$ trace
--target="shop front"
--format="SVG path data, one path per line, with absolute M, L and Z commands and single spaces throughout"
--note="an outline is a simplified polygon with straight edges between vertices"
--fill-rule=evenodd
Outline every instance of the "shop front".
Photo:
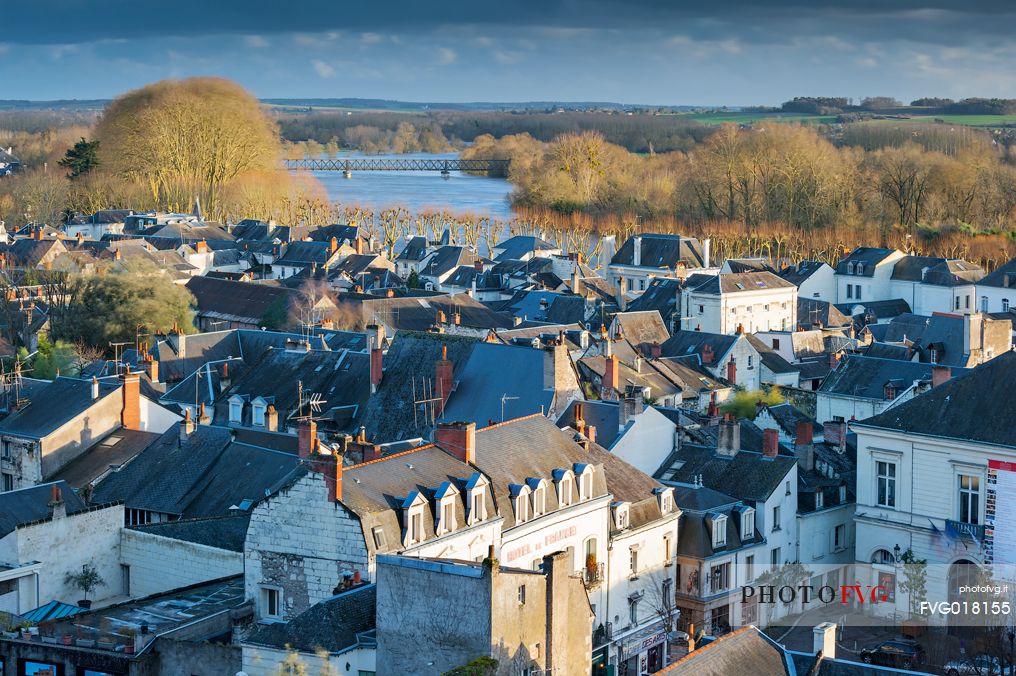
M 640 676 L 657 672 L 665 666 L 666 654 L 666 634 L 661 625 L 658 624 L 652 627 L 646 628 L 624 638 L 618 643 L 617 672 L 618 676 Z

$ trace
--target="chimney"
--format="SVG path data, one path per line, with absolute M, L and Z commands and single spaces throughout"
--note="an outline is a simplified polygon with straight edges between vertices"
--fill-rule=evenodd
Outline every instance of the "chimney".
M 813 424 L 808 421 L 799 421 L 796 426 L 795 445 L 795 454 L 802 469 L 809 471 L 814 470 Z
M 382 348 L 385 338 L 385 330 L 383 325 L 377 324 L 369 324 L 366 328 L 368 348 Z
M 96 377 L 94 375 L 91 382 L 91 396 L 92 400 L 97 400 L 99 397 L 100 388 L 99 387 L 99 383 Z
M 584 434 L 585 430 L 585 422 L 583 416 L 583 402 L 576 402 L 574 405 L 574 427 L 579 434 Z
M 35 226 L 32 232 L 32 238 L 36 240 L 43 240 L 43 226 Z
M 355 239 L 355 250 L 356 254 L 363 254 L 363 239 L 358 233 Z
M 452 316 L 452 321 L 453 325 L 457 326 L 461 325 L 461 312 L 455 311 Z
M 229 371 L 229 363 L 225 361 L 222 365 L 220 380 L 220 392 L 227 390 L 231 384 L 231 377 Z
M 77 234 L 76 238 L 76 242 L 78 246 L 82 245 L 84 241 L 84 237 L 83 233 L 79 231 Z
M 707 410 L 707 415 L 710 419 L 710 424 L 716 424 L 714 421 L 718 422 L 719 416 L 719 409 L 717 403 L 715 390 L 710 393 L 710 399 Z
M 972 355 L 980 352 L 983 348 L 983 331 L 984 317 L 981 313 L 973 314 L 963 314 L 964 355 Z
M 298 430 L 298 455 L 300 459 L 305 459 L 318 452 L 319 448 L 319 442 L 317 437 L 316 422 L 310 418 L 299 421 Z
M 206 406 L 203 401 L 199 406 L 199 411 L 197 423 L 201 425 L 209 425 L 211 422 L 211 418 L 206 412 Z
M 573 294 L 578 295 L 581 293 L 581 286 L 579 265 L 576 260 L 572 273 L 571 290 Z
M 52 509 L 52 518 L 55 519 L 66 517 L 66 504 L 62 496 L 62 489 L 58 484 L 54 483 L 51 490 L 51 500 L 49 505 Z
M 817 654 L 821 654 L 822 658 L 831 660 L 836 658 L 836 636 L 837 624 L 829 622 L 825 622 L 813 627 L 813 652 Z
M 606 358 L 605 365 L 605 370 L 602 382 L 602 390 L 606 393 L 615 392 L 619 390 L 619 358 L 612 354 Z
M 744 328 L 742 323 L 739 323 L 736 328 L 736 334 L 740 335 L 744 334 Z
M 711 365 L 715 359 L 715 355 L 711 344 L 707 343 L 703 346 L 701 353 L 701 357 L 703 365 Z
M 432 396 L 441 398 L 438 415 L 443 415 L 444 409 L 453 387 L 453 364 L 447 357 L 447 347 L 445 344 L 442 348 L 442 354 L 441 359 L 437 361 L 435 369 L 435 390 Z
M 778 430 L 774 428 L 768 428 L 763 430 L 763 456 L 771 458 L 777 457 L 779 448 Z
M 120 248 L 121 247 L 117 247 L 114 252 L 114 256 L 115 260 L 121 260 L 122 258 L 122 252 Z
M 205 240 L 201 240 L 196 243 L 195 248 L 196 253 L 200 254 L 204 254 L 208 252 L 209 248 Z
M 596 442 L 596 427 L 591 425 L 586 427 L 584 434 L 591 444 Z
M 726 377 L 728 381 L 732 384 L 736 384 L 737 372 L 737 368 L 735 360 L 732 358 L 726 363 Z
M 478 259 L 474 261 L 474 271 L 482 273 L 484 269 L 484 265 L 483 260 L 478 258 Z
M 633 266 L 637 267 L 641 267 L 641 248 L 642 238 L 638 235 L 633 236 Z
M 650 347 L 650 354 L 653 359 L 660 359 L 662 355 L 662 347 L 658 341 L 654 341 Z
M 707 238 L 702 241 L 702 247 L 703 267 L 710 267 L 711 240 Z
M 436 324 L 441 325 L 445 324 L 447 320 L 445 312 L 442 310 L 438 310 L 436 318 Z
M 937 387 L 947 382 L 951 379 L 951 368 L 948 366 L 934 365 L 932 369 L 932 388 Z
M 618 279 L 617 304 L 620 311 L 624 312 L 626 308 L 625 289 L 625 280 L 623 276 L 619 276 Z
M 337 251 L 338 247 L 338 241 L 336 237 L 332 236 L 329 241 L 329 254 L 333 254 Z
M 123 384 L 122 388 L 123 404 L 121 414 L 121 424 L 125 429 L 138 431 L 142 429 L 141 424 L 140 385 L 140 373 L 130 373 L 129 369 L 123 376 Z
M 146 364 L 150 379 L 152 383 L 158 383 L 160 376 L 160 365 L 159 360 L 155 359 L 149 355 L 146 361 Z
M 316 451 L 311 461 L 311 469 L 316 472 L 323 474 L 328 486 L 328 501 L 331 503 L 341 501 L 342 497 L 342 464 L 343 460 L 342 456 L 335 454 L 318 455 Z
M 718 455 L 730 457 L 736 456 L 740 449 L 740 424 L 730 414 L 726 414 L 720 423 L 719 428 L 717 451 Z
M 270 403 L 266 409 L 265 418 L 266 429 L 273 432 L 278 431 L 278 413 L 276 408 Z
M 829 365 L 831 370 L 835 370 L 838 365 L 840 357 L 838 353 L 832 351 L 829 355 Z
M 476 425 L 472 422 L 453 422 L 449 423 L 440 423 L 434 434 L 434 443 L 453 456 L 467 463 L 475 464 L 476 458 Z
M 375 393 L 382 379 L 383 367 L 383 352 L 380 346 L 371 347 L 370 356 L 370 377 L 371 393 Z
M 823 424 L 824 442 L 835 448 L 840 452 L 845 452 L 847 437 L 847 423 L 841 420 L 837 421 L 827 421 Z
M 194 423 L 191 417 L 191 413 L 189 407 L 185 411 L 184 418 L 180 425 L 180 444 L 182 445 L 194 431 L 195 427 Z

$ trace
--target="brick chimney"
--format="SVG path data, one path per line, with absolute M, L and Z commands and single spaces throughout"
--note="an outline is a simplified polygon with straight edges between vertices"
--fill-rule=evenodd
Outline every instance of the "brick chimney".
M 338 249 L 338 241 L 336 237 L 332 236 L 329 241 L 329 253 L 334 254 Z
M 937 387 L 947 382 L 951 379 L 951 369 L 949 366 L 935 365 L 932 369 L 932 388 Z
M 619 391 L 619 358 L 612 354 L 605 359 L 605 370 L 602 382 L 602 390 L 606 393 L 610 393 Z
M 340 502 L 342 498 L 342 466 L 343 460 L 342 456 L 335 454 L 319 454 L 315 452 L 314 456 L 311 459 L 311 469 L 316 472 L 323 474 L 328 486 L 328 502 Z
M 39 241 L 43 240 L 43 226 L 35 226 L 32 231 L 32 239 Z
M 740 449 L 740 424 L 728 413 L 719 424 L 718 437 L 717 454 L 722 456 L 731 457 L 736 456 Z
M 305 459 L 319 452 L 319 441 L 317 437 L 316 422 L 309 418 L 300 421 L 298 427 L 298 455 L 300 459 Z
M 183 421 L 180 424 L 180 445 L 187 441 L 188 437 L 194 432 L 195 425 L 189 408 L 185 410 Z
M 205 240 L 201 240 L 196 243 L 195 248 L 196 253 L 200 254 L 204 254 L 208 252 L 209 248 Z
M 476 425 L 472 422 L 452 422 L 450 423 L 440 423 L 434 434 L 434 443 L 453 456 L 467 463 L 476 463 Z
M 130 373 L 128 366 L 128 370 L 123 376 L 123 383 L 122 390 L 123 402 L 121 414 L 121 423 L 124 428 L 130 430 L 141 430 L 140 389 L 140 373 Z
M 654 341 L 650 347 L 650 355 L 652 359 L 657 359 L 661 358 L 662 354 L 662 347 L 658 341 Z
M 813 424 L 808 421 L 799 421 L 796 426 L 795 443 L 795 454 L 802 469 L 810 472 L 814 467 Z
M 591 444 L 596 442 L 596 426 L 588 425 L 590 426 L 586 426 L 584 434 Z
M 584 411 L 583 410 L 584 407 L 582 402 L 576 402 L 574 405 L 574 427 L 579 434 L 584 434 L 585 430 L 585 422 L 583 416 Z
M 100 392 L 99 383 L 96 377 L 93 375 L 91 383 L 91 397 L 93 401 L 98 399 Z
M 454 384 L 453 375 L 453 363 L 447 358 L 447 346 L 442 346 L 442 358 L 436 362 L 435 371 L 435 392 L 430 396 L 440 397 L 440 404 L 438 414 L 442 415 Z
M 825 443 L 835 448 L 840 452 L 845 452 L 847 437 L 847 423 L 844 421 L 828 421 L 823 424 L 824 439 Z
M 356 254 L 363 254 L 363 239 L 358 233 L 355 239 L 355 250 Z
M 743 334 L 744 332 L 744 328 L 743 324 L 739 323 L 736 328 L 736 333 L 739 334 Z
M 160 365 L 159 360 L 155 359 L 150 355 L 148 355 L 145 362 L 145 365 L 152 383 L 158 383 L 160 376 Z
M 220 392 L 227 390 L 231 385 L 231 379 L 228 362 L 224 362 L 222 365 L 220 377 Z
M 707 342 L 702 349 L 701 355 L 702 363 L 705 365 L 709 365 L 713 363 L 715 356 L 712 346 Z
M 763 456 L 772 458 L 777 457 L 779 446 L 778 430 L 774 428 L 763 429 Z
M 726 365 L 726 379 L 732 384 L 736 384 L 737 380 L 737 368 L 736 363 L 734 359 L 730 359 Z
M 438 310 L 436 318 L 436 324 L 441 325 L 446 324 L 447 320 L 445 312 L 442 310 Z
M 265 418 L 266 429 L 269 431 L 278 431 L 278 410 L 270 403 L 266 409 Z
M 839 354 L 835 352 L 831 352 L 829 355 L 829 365 L 831 370 L 836 369 L 839 363 L 840 358 Z
M 375 393 L 382 379 L 383 369 L 383 352 L 380 346 L 373 346 L 370 351 L 370 361 L 369 365 L 370 371 L 370 375 L 371 393 Z
M 478 272 L 483 272 L 484 266 L 482 259 L 477 259 L 474 263 L 474 270 Z
M 710 393 L 710 399 L 707 410 L 707 415 L 710 419 L 710 424 L 716 424 L 719 419 L 719 409 L 717 403 L 716 395 L 715 391 Z
M 66 517 L 66 504 L 62 496 L 62 490 L 58 484 L 54 483 L 51 488 L 51 500 L 49 505 L 52 509 L 52 518 L 55 519 Z

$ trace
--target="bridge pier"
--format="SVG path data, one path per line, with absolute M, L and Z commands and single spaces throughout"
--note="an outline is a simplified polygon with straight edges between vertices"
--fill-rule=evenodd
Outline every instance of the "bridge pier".
M 352 171 L 349 169 L 344 169 L 342 173 L 344 178 L 349 179 L 352 177 Z

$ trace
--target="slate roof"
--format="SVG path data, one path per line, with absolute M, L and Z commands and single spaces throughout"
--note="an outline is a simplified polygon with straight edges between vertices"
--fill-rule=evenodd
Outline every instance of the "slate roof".
M 849 264 L 863 263 L 862 274 L 853 276 L 873 277 L 876 266 L 881 262 L 893 254 L 897 250 L 888 248 L 864 247 L 857 247 L 845 257 L 839 261 L 835 268 L 835 273 L 843 275 L 853 274 L 849 269 Z
M 939 257 L 918 256 L 908 255 L 900 259 L 895 263 L 891 279 L 900 281 L 919 282 L 927 284 L 945 286 L 954 286 L 974 283 L 984 276 L 984 271 L 974 263 L 957 259 L 947 259 Z
M 693 355 L 701 356 L 703 348 L 708 345 L 712 348 L 714 355 L 714 361 L 718 361 L 732 348 L 740 336 L 734 335 L 716 334 L 699 331 L 681 330 L 674 333 L 671 338 L 661 345 L 661 349 L 663 357 L 681 358 Z
M 48 385 L 36 390 L 30 404 L 12 413 L 0 422 L 0 434 L 4 434 L 36 439 L 44 438 L 94 405 L 98 401 L 91 398 L 91 380 L 62 377 L 56 378 Z M 100 399 L 120 389 L 120 385 L 100 381 Z
M 874 301 L 859 301 L 835 304 L 836 308 L 845 315 L 856 316 L 855 309 L 860 308 L 862 314 L 869 315 L 873 321 L 897 316 L 901 314 L 912 312 L 909 304 L 903 299 L 890 299 Z
M 0 539 L 12 532 L 19 526 L 50 518 L 52 511 L 51 501 L 54 484 L 60 488 L 68 515 L 87 510 L 86 505 L 66 482 L 58 481 L 0 493 Z
M 592 426 L 596 428 L 596 442 L 605 448 L 610 448 L 619 436 L 621 427 L 620 423 L 621 407 L 617 401 L 603 400 L 589 400 L 580 402 L 572 402 L 558 419 L 556 424 L 560 427 L 575 427 L 575 408 L 577 404 L 581 403 L 583 407 L 583 421 L 587 427 Z
M 340 244 L 344 242 L 353 245 L 359 233 L 359 226 L 348 224 L 329 224 L 331 225 L 317 227 L 309 230 L 306 234 L 313 240 L 319 242 L 330 242 L 331 238 L 335 237 Z
M 681 261 L 687 268 L 703 268 L 705 264 L 701 243 L 696 239 L 676 235 L 647 233 L 641 235 L 640 267 L 675 269 Z M 634 258 L 634 236 L 628 238 L 610 261 L 611 264 L 632 266 Z
M 428 241 L 426 237 L 420 236 L 414 236 L 408 242 L 396 258 L 397 261 L 406 262 L 418 262 L 423 260 L 428 253 Z
M 863 352 L 864 356 L 888 359 L 905 360 L 909 361 L 911 358 L 911 352 L 910 348 L 905 346 L 874 341 Z
M 786 402 L 782 404 L 764 406 L 769 413 L 781 428 L 792 437 L 796 436 L 797 424 L 800 422 L 812 423 L 814 435 L 819 435 L 823 434 L 823 425 L 819 423 L 792 404 Z
M 658 673 L 670 676 L 729 676 L 733 674 L 764 674 L 768 676 L 779 676 L 799 673 L 803 674 L 810 673 L 805 670 L 798 672 L 787 666 L 783 649 L 776 645 L 753 626 L 747 626 L 721 637 L 675 662 Z
M 286 623 L 273 623 L 261 625 L 243 642 L 250 645 L 265 646 L 282 650 L 293 649 L 301 652 L 310 653 L 324 650 L 334 655 L 356 646 L 360 640 L 357 636 L 373 632 L 375 628 L 376 600 L 376 585 L 365 585 L 339 594 L 316 604 Z M 366 643 L 372 643 L 377 640 L 372 635 L 364 637 Z
M 489 271 L 483 272 L 477 270 L 475 266 L 464 266 L 457 267 L 453 273 L 441 284 L 444 288 L 452 286 L 464 289 L 470 289 L 475 279 L 476 285 L 478 290 L 497 290 L 501 288 L 500 280 L 500 276 L 496 275 Z
M 282 256 L 275 260 L 274 264 L 279 265 L 297 266 L 301 267 L 316 264 L 322 267 L 333 255 L 329 242 L 301 241 L 295 241 L 288 244 Z
M 766 271 L 774 273 L 778 272 L 771 266 L 769 258 L 732 258 L 726 260 L 724 264 L 729 270 L 730 273 L 737 273 Z
M 195 519 L 186 519 L 154 524 L 127 526 L 132 530 L 167 538 L 238 552 L 244 552 L 244 543 L 250 518 L 248 513 L 227 516 Z
M 771 272 L 764 271 L 758 272 L 728 273 L 714 276 L 690 290 L 694 293 L 715 295 L 756 291 L 766 289 L 787 289 L 794 288 L 794 285 Z
M 800 369 L 789 362 L 762 341 L 753 335 L 747 335 L 746 338 L 755 348 L 759 353 L 760 360 L 773 374 L 792 373 L 799 373 Z
M 444 275 L 460 265 L 473 265 L 479 258 L 476 253 L 464 246 L 453 246 L 449 245 L 438 248 L 426 259 L 426 263 L 420 270 L 419 274 L 424 276 L 437 277 Z
M 264 498 L 280 481 L 298 465 L 298 457 L 292 453 L 268 449 L 233 441 L 231 430 L 221 427 L 200 425 L 181 443 L 179 422 L 124 467 L 110 474 L 94 488 L 92 502 L 124 501 L 128 507 L 177 515 L 187 518 L 227 515 L 231 507 L 239 505 L 244 500 L 257 501 Z
M 194 296 L 198 313 L 207 316 L 216 316 L 227 320 L 232 319 L 255 325 L 261 323 L 269 309 L 281 303 L 288 304 L 292 291 L 284 287 L 234 281 L 197 276 L 188 280 L 185 286 Z
M 419 296 L 399 298 L 373 298 L 361 300 L 361 311 L 365 325 L 380 322 L 394 331 L 426 331 L 438 323 L 439 312 L 444 312 L 446 323 L 452 321 L 454 313 L 460 313 L 460 326 L 475 329 L 489 329 L 512 328 L 514 323 L 508 315 L 496 312 L 466 294 L 443 295 Z
M 994 444 L 1016 448 L 1016 406 L 1012 405 L 1013 384 L 1016 380 L 1016 352 L 1009 351 L 973 369 L 956 376 L 958 369 L 953 369 L 954 379 L 878 415 L 862 421 L 858 425 L 910 432 L 933 436 Z M 928 369 L 931 365 L 917 364 Z
M 645 291 L 632 301 L 627 304 L 626 312 L 638 312 L 656 310 L 660 315 L 664 322 L 669 323 L 677 308 L 677 299 L 679 294 L 684 287 L 685 282 L 675 278 L 655 277 L 650 282 Z
M 673 376 L 673 369 L 657 369 L 656 365 L 663 360 L 648 360 L 642 359 L 637 372 L 629 362 L 619 361 L 618 368 L 619 383 L 622 387 L 649 388 L 651 398 L 683 394 L 682 379 Z M 606 370 L 606 358 L 600 354 L 582 358 L 579 362 L 583 369 L 587 369 L 594 374 L 601 382 Z M 695 390 L 701 389 L 696 386 Z
M 670 334 L 659 312 L 655 310 L 649 310 L 640 312 L 630 311 L 614 314 L 614 321 L 620 328 L 625 338 L 635 346 L 643 350 L 644 354 L 648 354 L 648 346 L 655 342 L 662 344 L 670 338 Z
M 890 382 L 898 383 L 900 391 L 912 385 L 915 381 L 931 379 L 933 364 L 877 358 L 857 355 L 846 355 L 840 361 L 838 366 L 825 380 L 819 390 L 821 394 L 858 397 L 869 399 L 885 399 L 884 386 Z M 952 368 L 953 376 L 968 370 Z
M 494 246 L 495 260 L 522 259 L 526 254 L 533 254 L 538 251 L 553 251 L 559 249 L 539 237 L 528 235 L 517 235 Z
M 798 326 L 806 330 L 814 328 L 814 323 L 818 322 L 822 327 L 847 327 L 851 325 L 852 321 L 850 317 L 842 312 L 838 307 L 826 301 L 799 297 L 797 301 L 797 310 Z
M 912 344 L 916 350 L 925 351 L 933 346 L 937 351 L 937 362 L 945 365 L 956 366 L 967 366 L 969 356 L 964 351 L 964 319 L 958 316 L 948 315 L 939 315 L 925 316 L 905 313 L 891 320 L 885 327 L 879 338 L 879 342 L 894 343 L 901 343 L 905 341 Z
M 681 448 L 671 454 L 656 473 L 656 479 L 691 484 L 696 476 L 701 476 L 703 485 L 709 488 L 748 502 L 764 501 L 775 491 L 781 488 L 784 481 L 797 462 L 795 456 L 781 455 L 768 459 L 758 452 L 742 450 L 732 457 L 718 455 L 715 448 L 683 443 Z
M 805 260 L 793 265 L 789 266 L 778 272 L 779 276 L 795 286 L 799 286 L 827 264 L 821 261 Z
M 47 478 L 53 480 L 64 481 L 77 490 L 89 485 L 111 470 L 119 467 L 128 462 L 141 452 L 160 436 L 154 433 L 120 428 L 107 436 L 101 441 Z
M 996 268 L 990 273 L 983 277 L 978 283 L 979 286 L 987 286 L 999 288 L 1011 288 L 1016 287 L 1016 258 L 1014 258 Z

